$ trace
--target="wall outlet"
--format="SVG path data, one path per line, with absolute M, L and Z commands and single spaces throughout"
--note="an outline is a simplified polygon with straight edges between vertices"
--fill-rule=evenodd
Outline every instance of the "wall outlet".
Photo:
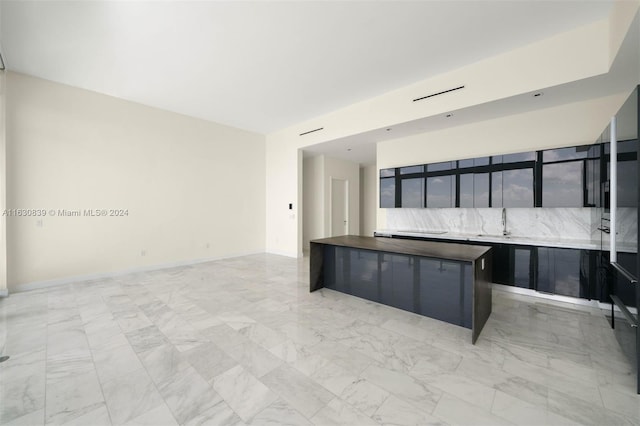
M 43 226 L 43 220 L 40 219 L 36 221 L 36 226 L 40 228 L 44 227 Z

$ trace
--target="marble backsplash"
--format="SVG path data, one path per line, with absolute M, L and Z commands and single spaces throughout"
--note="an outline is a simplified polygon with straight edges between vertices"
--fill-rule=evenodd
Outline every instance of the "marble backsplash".
M 601 236 L 600 230 L 602 211 L 597 208 L 506 208 L 507 230 L 512 237 L 545 238 L 576 240 L 599 240 Z M 503 235 L 502 208 L 443 208 L 421 209 L 399 208 L 387 210 L 387 222 L 385 228 L 395 230 L 424 232 L 443 231 L 467 234 Z M 619 208 L 618 213 L 618 242 L 628 244 L 637 244 L 637 208 Z

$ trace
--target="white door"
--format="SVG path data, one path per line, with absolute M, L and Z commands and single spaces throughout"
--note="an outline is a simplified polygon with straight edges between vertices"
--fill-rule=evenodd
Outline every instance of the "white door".
M 337 236 L 348 235 L 348 181 L 343 179 L 331 178 L 331 236 Z

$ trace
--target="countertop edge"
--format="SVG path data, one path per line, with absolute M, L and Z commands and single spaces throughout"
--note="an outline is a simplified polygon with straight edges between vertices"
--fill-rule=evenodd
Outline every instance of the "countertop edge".
M 519 245 L 538 246 L 579 249 L 598 250 L 601 248 L 599 242 L 584 240 L 555 240 L 533 239 L 514 236 L 505 237 L 499 236 L 475 236 L 472 234 L 444 233 L 412 232 L 384 229 L 377 230 L 373 233 L 379 237 L 390 236 L 404 236 L 443 240 L 451 240 L 482 243 L 499 243 Z M 636 253 L 638 248 L 628 244 L 622 244 L 617 247 L 617 252 Z M 606 243 L 601 249 L 608 251 L 610 246 Z
M 310 244 L 320 244 L 354 248 L 358 249 L 390 253 L 394 253 L 424 257 L 466 262 L 474 262 L 486 254 L 492 248 L 485 246 L 477 246 L 452 242 L 426 241 L 407 240 L 359 236 L 342 236 L 311 240 Z M 397 246 L 402 240 L 404 247 Z M 418 247 L 419 243 L 423 247 Z

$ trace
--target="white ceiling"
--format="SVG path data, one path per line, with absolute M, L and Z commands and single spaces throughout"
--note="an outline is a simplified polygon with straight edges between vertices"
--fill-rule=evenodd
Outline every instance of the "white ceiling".
M 263 133 L 271 132 L 429 77 L 605 17 L 611 9 L 610 1 L 361 1 L 290 1 L 282 2 L 160 1 L 154 2 L 124 1 L 23 1 L 1 0 L 0 40 L 3 56 L 8 69 L 184 114 Z

